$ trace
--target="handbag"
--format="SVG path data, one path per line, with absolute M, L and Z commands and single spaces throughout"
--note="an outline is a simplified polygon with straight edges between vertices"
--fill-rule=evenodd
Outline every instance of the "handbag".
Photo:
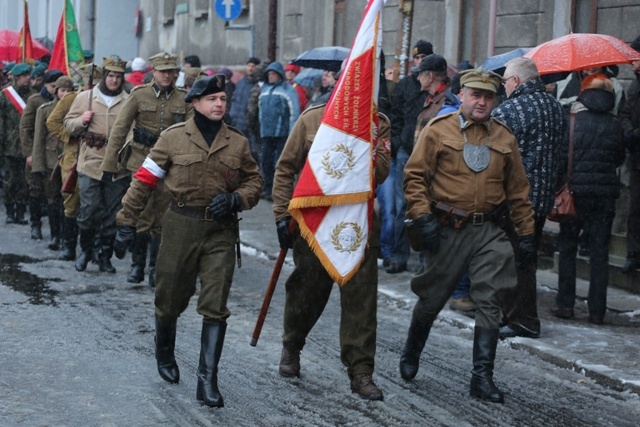
M 575 114 L 572 113 L 570 117 L 569 143 L 568 152 L 568 163 L 567 178 L 565 183 L 556 193 L 553 207 L 547 216 L 547 219 L 556 222 L 562 222 L 571 220 L 576 217 L 576 213 L 573 194 L 571 184 L 572 180 L 573 158 L 574 134 L 574 130 Z

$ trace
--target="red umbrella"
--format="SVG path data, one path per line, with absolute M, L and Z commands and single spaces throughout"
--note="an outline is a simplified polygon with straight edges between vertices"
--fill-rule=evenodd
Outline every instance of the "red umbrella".
M 20 56 L 20 49 L 19 45 L 20 37 L 20 32 L 8 30 L 0 30 L 0 61 L 4 61 L 9 62 L 18 60 Z M 32 40 L 33 46 L 33 53 L 35 57 L 37 59 L 50 52 L 47 48 L 35 39 Z
M 540 74 L 547 74 L 560 72 L 577 71 L 611 65 L 628 63 L 640 60 L 640 54 L 623 41 L 612 36 L 600 34 L 584 33 L 572 33 L 544 43 L 528 51 L 524 56 L 533 59 L 537 66 Z

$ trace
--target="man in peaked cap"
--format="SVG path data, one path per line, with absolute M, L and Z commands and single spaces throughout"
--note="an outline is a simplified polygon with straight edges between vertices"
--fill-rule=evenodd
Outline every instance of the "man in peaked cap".
M 142 164 L 162 132 L 172 125 L 185 121 L 193 116 L 193 106 L 189 103 L 185 103 L 186 90 L 175 86 L 175 77 L 179 69 L 176 56 L 166 52 L 161 52 L 150 57 L 149 62 L 153 68 L 153 81 L 149 84 L 136 86 L 133 90 L 114 124 L 102 166 L 104 172 L 116 174 L 124 172 L 135 173 Z M 162 216 L 167 209 L 170 201 L 169 195 L 159 188 L 148 201 L 147 208 L 140 217 L 140 222 L 137 226 L 137 236 L 132 252 L 132 265 L 127 281 L 133 283 L 141 283 L 144 279 L 144 273 L 147 260 L 147 253 L 149 249 L 149 285 L 155 286 L 155 264 L 158 254 Z M 135 121 L 135 126 L 132 133 L 129 132 Z
M 55 83 L 63 74 L 60 70 L 54 69 L 46 72 L 36 67 L 30 74 L 31 81 L 33 84 L 34 78 L 42 74 L 42 84 L 39 92 L 29 97 L 26 104 L 23 114 L 20 120 L 20 134 L 22 153 L 26 160 L 25 175 L 29 190 L 29 206 L 31 229 L 31 238 L 37 240 L 42 240 L 41 223 L 41 219 L 44 213 L 44 209 L 46 202 L 43 184 L 43 177 L 39 174 L 32 174 L 32 152 L 34 140 L 37 110 L 42 105 L 53 100 L 55 92 Z
M 77 222 L 80 232 L 80 244 L 82 252 L 75 262 L 76 271 L 84 271 L 94 252 L 94 237 L 99 236 L 100 246 L 98 257 L 99 271 L 114 274 L 116 271 L 111 262 L 116 231 L 115 216 L 120 207 L 120 201 L 128 186 L 128 178 L 115 179 L 114 174 L 102 172 L 101 166 L 112 129 L 118 113 L 122 110 L 128 95 L 123 89 L 126 62 L 117 56 L 104 57 L 102 66 L 103 76 L 98 86 L 77 95 L 64 121 L 65 126 L 70 135 L 77 137 L 80 145 L 77 163 L 78 183 L 80 194 L 80 206 Z
M 412 380 L 418 372 L 420 355 L 426 343 L 433 322 L 456 287 L 463 273 L 468 272 L 471 279 L 471 295 L 477 306 L 475 321 L 473 352 L 473 367 L 469 393 L 472 397 L 499 403 L 504 403 L 504 395 L 493 382 L 493 370 L 500 323 L 500 295 L 503 290 L 514 287 L 516 283 L 514 251 L 502 227 L 508 212 L 520 238 L 519 262 L 527 262 L 536 255 L 533 246 L 534 220 L 529 196 L 529 185 L 515 138 L 508 127 L 490 116 L 501 80 L 500 75 L 483 69 L 461 72 L 462 104 L 458 112 L 434 118 L 421 132 L 405 168 L 403 187 L 407 203 L 407 218 L 411 220 L 422 250 L 426 252 L 423 272 L 412 279 L 411 286 L 418 299 L 414 308 L 406 342 L 400 361 L 400 372 L 403 379 Z
M 6 223 L 28 224 L 25 217 L 28 195 L 28 185 L 25 178 L 25 160 L 20 141 L 20 120 L 29 97 L 37 92 L 31 88 L 30 76 L 31 66 L 25 63 L 21 63 L 14 66 L 11 70 L 13 77 L 13 83 L 3 88 L 0 97 L 0 146 L 0 153 L 4 153 L 4 189 L 6 213 Z
M 201 282 L 197 311 L 203 317 L 196 397 L 202 404 L 213 407 L 224 407 L 224 401 L 218 386 L 217 376 L 229 315 L 227 301 L 234 271 L 235 257 L 233 246 L 226 243 L 236 241 L 237 212 L 250 209 L 258 203 L 262 185 L 262 181 L 257 164 L 252 158 L 247 140 L 239 131 L 226 125 L 222 120 L 226 112 L 225 75 L 216 75 L 197 80 L 184 100 L 191 103 L 196 111 L 194 117 L 171 127 L 163 132 L 134 176 L 130 187 L 123 199 L 123 208 L 118 214 L 117 256 L 123 256 L 135 234 L 147 199 L 160 188 L 156 185 L 162 182 L 171 200 L 170 209 L 166 212 L 162 232 L 162 243 L 158 259 L 157 284 L 155 291 L 156 356 L 159 375 L 168 383 L 179 383 L 180 376 L 174 353 L 177 321 L 195 292 L 197 278 Z M 194 161 L 186 162 L 179 160 L 187 157 Z

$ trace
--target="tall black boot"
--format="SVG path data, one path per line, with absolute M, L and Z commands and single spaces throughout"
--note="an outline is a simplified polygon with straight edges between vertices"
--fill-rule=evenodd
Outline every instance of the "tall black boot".
M 426 315 L 424 311 L 419 308 L 419 301 L 414 308 L 406 342 L 400 361 L 399 365 L 401 377 L 406 380 L 412 380 L 416 375 L 419 368 L 419 360 L 429 335 L 435 316 Z
M 25 217 L 26 209 L 26 205 L 24 204 L 16 204 L 15 217 L 15 223 L 23 225 L 28 224 L 28 222 Z
M 493 371 L 499 332 L 499 329 L 493 329 L 476 326 L 474 330 L 473 359 L 473 365 L 472 376 L 470 386 L 470 396 L 496 403 L 504 403 L 504 395 L 493 382 Z
M 131 270 L 127 278 L 127 282 L 132 283 L 141 283 L 144 279 L 144 272 L 146 265 L 149 236 L 147 233 L 136 234 L 132 252 L 131 253 L 132 262 L 131 266 Z
M 63 215 L 62 206 L 59 204 L 48 205 L 48 212 L 49 224 L 51 240 L 48 246 L 49 249 L 54 250 L 60 250 L 60 243 L 62 235 L 62 219 Z
M 163 326 L 156 317 L 155 323 L 156 329 L 156 335 L 155 340 L 156 350 L 155 354 L 157 363 L 158 372 L 162 379 L 168 382 L 177 384 L 179 381 L 179 369 L 175 359 L 174 351 L 175 347 L 176 331 L 177 321 L 175 321 L 169 326 Z
M 75 267 L 77 271 L 85 271 L 88 264 L 92 258 L 92 255 L 94 248 L 95 229 L 80 229 L 80 244 L 81 252 L 77 259 L 76 258 Z
M 76 249 L 78 234 L 78 228 L 77 223 L 75 218 L 70 218 L 63 216 L 64 227 L 63 244 L 63 251 L 59 258 L 59 259 L 63 260 L 74 261 L 76 257 Z
M 210 407 L 223 407 L 224 403 L 223 398 L 219 391 L 217 383 L 218 364 L 220 359 L 224 341 L 227 323 L 221 322 L 203 321 L 201 340 L 201 351 L 198 371 L 197 396 L 197 400 Z
M 43 206 L 42 207 L 41 198 L 37 197 L 30 197 L 29 200 L 30 224 L 31 224 L 31 239 L 36 240 L 42 240 L 43 238 L 41 229 L 42 221 L 41 222 Z
M 100 264 L 100 256 L 102 244 L 100 232 L 99 231 L 95 233 L 94 237 L 92 255 L 90 261 L 98 265 Z
M 150 238 L 149 245 L 149 283 L 150 287 L 155 288 L 156 269 L 156 265 L 161 241 L 161 236 L 157 235 Z
M 115 234 L 110 236 L 101 236 L 101 248 L 99 258 L 99 271 L 103 272 L 107 272 L 112 274 L 116 273 L 116 269 L 111 262 L 111 258 L 113 254 L 113 247 L 115 239 Z
M 5 204 L 6 212 L 6 224 L 12 224 L 16 223 L 15 208 L 15 204 L 11 203 L 7 203 Z

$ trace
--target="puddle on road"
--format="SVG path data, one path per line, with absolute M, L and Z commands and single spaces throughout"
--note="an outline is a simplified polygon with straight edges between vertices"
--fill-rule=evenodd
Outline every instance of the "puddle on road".
M 48 282 L 56 282 L 60 279 L 45 279 L 24 271 L 19 268 L 19 263 L 35 263 L 40 261 L 38 260 L 24 256 L 9 254 L 0 254 L 0 283 L 1 283 L 29 297 L 28 302 L 35 305 L 56 305 L 55 297 L 59 292 L 49 288 L 46 284 Z

